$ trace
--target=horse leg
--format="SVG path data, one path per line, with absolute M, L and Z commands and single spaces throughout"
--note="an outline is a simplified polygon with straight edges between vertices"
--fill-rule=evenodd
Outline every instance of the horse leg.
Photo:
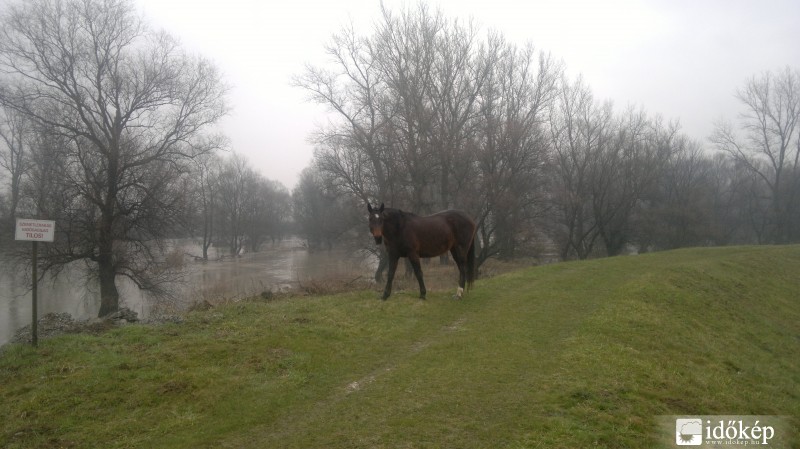
M 462 297 L 466 282 L 466 258 L 462 252 L 460 251 L 458 246 L 454 246 L 451 250 L 451 254 L 458 268 L 459 274 L 459 278 L 457 291 L 454 297 L 456 299 L 461 299 Z
M 382 299 L 385 300 L 389 297 L 391 293 L 393 280 L 398 263 L 399 257 L 389 254 L 389 265 L 388 269 L 387 280 Z
M 408 259 L 413 268 L 414 273 L 417 279 L 419 284 L 420 294 L 420 299 L 426 299 L 426 289 L 424 284 L 422 271 L 421 269 L 420 260 L 418 255 L 409 255 Z
M 375 273 L 374 277 L 376 282 L 381 282 L 383 279 L 383 271 L 387 268 L 388 262 L 388 255 L 385 250 L 384 251 L 380 251 L 379 255 L 378 266 Z
M 406 260 L 405 267 L 405 271 L 404 275 L 406 279 L 410 279 L 410 278 L 413 272 L 415 275 L 415 272 L 412 264 L 410 258 Z

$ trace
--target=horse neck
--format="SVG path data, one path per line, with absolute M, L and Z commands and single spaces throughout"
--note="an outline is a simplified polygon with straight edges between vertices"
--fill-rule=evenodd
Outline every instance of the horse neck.
M 401 228 L 404 226 L 409 214 L 406 213 L 398 209 L 388 209 L 387 212 L 386 217 L 384 220 L 384 233 L 389 235 L 390 237 L 399 234 Z

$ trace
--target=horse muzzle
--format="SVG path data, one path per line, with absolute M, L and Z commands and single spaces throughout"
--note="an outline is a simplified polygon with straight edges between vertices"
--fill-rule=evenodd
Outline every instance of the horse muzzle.
M 376 245 L 378 245 L 382 244 L 383 237 L 380 235 L 376 236 L 374 236 L 375 241 Z

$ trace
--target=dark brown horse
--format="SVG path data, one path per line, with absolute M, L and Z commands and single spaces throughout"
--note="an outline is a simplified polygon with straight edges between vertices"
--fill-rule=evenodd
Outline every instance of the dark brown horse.
M 474 239 L 476 228 L 474 221 L 462 211 L 449 210 L 423 217 L 396 209 L 386 208 L 382 204 L 377 209 L 368 204 L 370 230 L 377 244 L 385 243 L 389 259 L 388 276 L 382 299 L 387 299 L 391 293 L 393 279 L 400 257 L 408 257 L 420 287 L 420 298 L 425 299 L 426 291 L 420 264 L 420 258 L 436 257 L 449 251 L 458 266 L 459 274 L 458 288 L 456 294 L 457 300 L 462 297 L 465 286 L 471 286 L 476 277 Z

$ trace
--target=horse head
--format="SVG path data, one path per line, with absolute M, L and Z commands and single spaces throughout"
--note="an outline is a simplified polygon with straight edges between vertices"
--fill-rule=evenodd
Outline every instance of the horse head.
M 383 235 L 383 222 L 384 218 L 383 213 L 384 209 L 384 205 L 382 202 L 379 208 L 374 208 L 368 203 L 369 221 L 369 225 L 370 231 L 373 236 L 375 240 L 376 244 L 380 245 L 382 243 Z

